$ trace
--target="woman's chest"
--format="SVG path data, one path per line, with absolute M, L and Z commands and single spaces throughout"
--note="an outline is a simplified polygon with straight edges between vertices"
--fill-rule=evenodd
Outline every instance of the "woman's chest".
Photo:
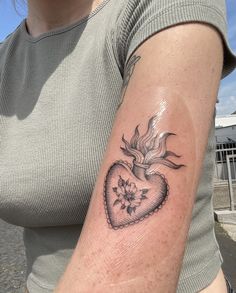
M 83 55 L 73 54 L 54 64 L 40 64 L 39 60 L 30 59 L 22 62 L 21 72 L 9 70 L 10 63 L 3 69 L 0 90 L 0 204 L 1 216 L 10 222 L 25 226 L 29 222 L 34 226 L 65 224 L 77 224 L 84 218 L 95 180 L 110 132 L 115 114 L 119 101 L 122 81 L 115 67 L 114 62 L 106 60 L 106 52 L 97 59 L 87 53 Z M 53 58 L 48 58 L 52 63 Z

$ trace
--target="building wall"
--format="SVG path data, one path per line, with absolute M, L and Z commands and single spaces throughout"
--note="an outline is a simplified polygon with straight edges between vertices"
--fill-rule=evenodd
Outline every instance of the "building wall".
M 234 125 L 232 126 L 224 127 L 220 128 L 216 128 L 215 130 L 216 142 L 219 143 L 229 142 L 228 137 L 236 142 L 236 125 Z

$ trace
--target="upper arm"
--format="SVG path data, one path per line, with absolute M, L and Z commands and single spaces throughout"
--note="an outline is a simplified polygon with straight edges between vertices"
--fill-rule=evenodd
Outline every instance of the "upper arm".
M 174 292 L 178 279 L 197 186 L 209 130 L 211 125 L 223 63 L 223 53 L 220 35 L 211 27 L 201 24 L 185 24 L 168 29 L 152 37 L 138 48 L 132 56 L 139 56 L 128 75 L 123 91 L 125 95 L 116 115 L 113 128 L 97 180 L 81 237 L 65 276 L 70 275 L 73 282 L 73 288 L 79 288 L 78 292 L 157 292 Z M 61 289 L 69 288 L 69 282 L 61 282 Z

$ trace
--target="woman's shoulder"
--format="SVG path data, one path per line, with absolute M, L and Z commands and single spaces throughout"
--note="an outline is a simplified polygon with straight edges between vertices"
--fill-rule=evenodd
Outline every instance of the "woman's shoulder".
M 0 74 L 2 74 L 3 68 L 9 64 L 9 61 L 18 49 L 19 44 L 22 39 L 21 34 L 21 29 L 20 31 L 21 23 L 19 26 L 15 28 L 15 30 L 8 35 L 6 37 L 1 43 L 0 41 Z
M 209 0 L 199 0 L 195 1 L 189 0 L 168 0 L 164 1 L 148 0 L 122 0 L 122 8 L 121 6 L 116 28 L 118 55 L 121 64 L 125 64 L 132 54 L 146 39 L 163 30 L 180 24 L 192 22 L 207 24 L 215 28 L 220 34 L 224 42 L 225 56 L 223 77 L 231 72 L 236 66 L 236 58 L 231 49 L 228 40 L 227 31 L 226 0 L 217 0 L 213 1 Z
M 16 42 L 16 40 L 20 39 L 19 33 L 20 35 L 20 28 L 22 23 L 20 23 L 14 30 L 14 31 L 7 35 L 4 40 L 0 42 L 0 60 L 5 55 L 4 53 L 9 50 L 11 50 L 12 47 L 15 46 Z
M 129 11 L 136 14 L 142 14 L 142 12 L 147 11 L 150 16 L 153 9 L 158 14 L 165 14 L 169 12 L 173 12 L 176 11 L 172 8 L 178 8 L 187 7 L 187 12 L 189 8 L 196 9 L 196 7 L 202 7 L 206 9 L 210 9 L 216 11 L 224 17 L 226 16 L 226 0 L 217 0 L 213 1 L 209 0 L 199 0 L 195 1 L 189 0 L 167 0 L 163 1 L 149 0 L 121 0 L 119 8 L 121 10 L 120 13 Z

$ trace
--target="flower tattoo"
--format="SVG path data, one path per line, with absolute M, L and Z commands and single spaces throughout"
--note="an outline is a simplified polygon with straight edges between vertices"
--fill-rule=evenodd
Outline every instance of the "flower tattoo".
M 148 199 L 147 198 L 146 194 L 148 193 L 148 189 L 144 189 L 138 190 L 134 182 L 129 182 L 129 179 L 125 181 L 120 175 L 118 182 L 118 187 L 113 187 L 113 190 L 118 198 L 114 201 L 113 206 L 120 204 L 120 209 L 126 209 L 127 213 L 131 216 L 133 211 L 135 213 L 137 207 L 139 207 L 144 199 Z

